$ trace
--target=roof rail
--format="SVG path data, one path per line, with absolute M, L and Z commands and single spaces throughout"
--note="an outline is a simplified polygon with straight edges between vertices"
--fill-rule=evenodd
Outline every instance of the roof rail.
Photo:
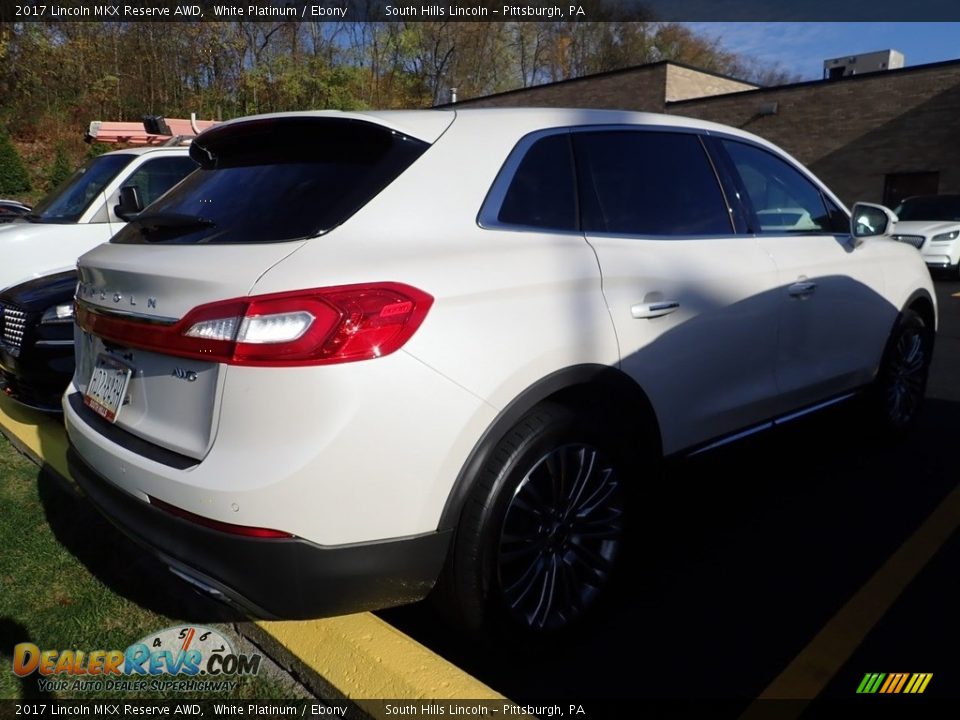
M 195 136 L 193 135 L 177 135 L 171 137 L 161 145 L 165 147 L 171 147 L 185 145 L 189 145 Z

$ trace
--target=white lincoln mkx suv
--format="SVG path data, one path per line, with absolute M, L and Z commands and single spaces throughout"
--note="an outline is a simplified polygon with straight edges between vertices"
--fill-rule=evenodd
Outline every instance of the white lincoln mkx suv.
M 728 127 L 676 117 L 609 111 L 521 109 L 350 113 L 322 112 L 261 116 L 224 123 L 199 135 L 189 151 L 201 168 L 110 240 L 80 258 L 77 303 L 77 371 L 63 401 L 74 475 L 92 500 L 121 528 L 150 547 L 179 575 L 264 617 L 310 617 L 399 604 L 423 598 L 432 589 L 467 626 L 552 631 L 576 621 L 600 597 L 620 556 L 634 498 L 662 457 L 710 447 L 861 393 L 881 426 L 901 430 L 913 421 L 923 397 L 936 324 L 935 296 L 927 269 L 915 249 L 888 238 L 896 218 L 879 206 L 857 205 L 853 218 L 832 193 L 798 163 L 763 139 Z

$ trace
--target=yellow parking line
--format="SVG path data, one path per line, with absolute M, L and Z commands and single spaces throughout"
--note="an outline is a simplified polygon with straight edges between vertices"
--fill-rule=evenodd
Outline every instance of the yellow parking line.
M 301 674 L 314 674 L 323 688 L 340 698 L 356 701 L 373 717 L 382 717 L 384 710 L 376 704 L 364 706 L 363 699 L 466 699 L 508 701 L 501 695 L 419 643 L 370 613 L 359 614 L 312 621 L 266 622 L 246 623 L 243 627 L 272 652 L 284 655 L 283 664 L 293 664 Z M 66 465 L 66 435 L 60 419 L 23 408 L 0 395 L 0 431 L 38 464 L 49 467 L 73 484 Z
M 743 714 L 741 720 L 768 717 L 763 699 L 800 699 L 811 700 L 816 697 L 850 658 L 863 640 L 930 560 L 960 526 L 960 485 L 957 485 L 914 533 L 824 626 L 814 638 Z M 803 702 L 778 707 L 778 720 L 786 720 L 797 717 L 805 710 Z

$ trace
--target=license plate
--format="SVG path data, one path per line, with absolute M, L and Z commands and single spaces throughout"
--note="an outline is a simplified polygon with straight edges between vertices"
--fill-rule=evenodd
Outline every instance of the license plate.
M 115 422 L 122 406 L 132 372 L 131 368 L 115 360 L 109 356 L 101 354 L 98 357 L 85 393 L 84 404 L 111 423 Z

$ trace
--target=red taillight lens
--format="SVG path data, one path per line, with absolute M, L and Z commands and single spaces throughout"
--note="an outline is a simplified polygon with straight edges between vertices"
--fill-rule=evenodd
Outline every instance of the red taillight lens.
M 265 539 L 288 539 L 296 537 L 289 533 L 265 528 L 237 525 L 218 521 L 198 515 L 169 504 L 151 496 L 148 496 L 150 504 L 172 515 L 209 528 L 223 532 L 241 536 Z
M 341 286 L 233 299 L 197 307 L 175 324 L 163 325 L 98 313 L 82 305 L 77 308 L 77 319 L 84 330 L 117 343 L 170 355 L 238 365 L 318 365 L 372 359 L 392 353 L 404 345 L 419 327 L 433 302 L 432 296 L 415 288 L 397 283 L 376 283 L 364 285 Z

